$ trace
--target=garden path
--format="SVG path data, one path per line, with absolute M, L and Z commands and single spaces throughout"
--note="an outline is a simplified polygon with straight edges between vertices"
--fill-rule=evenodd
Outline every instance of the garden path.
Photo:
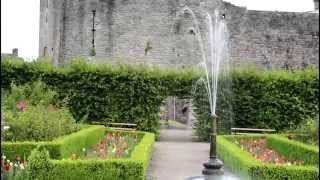
M 170 127 L 170 129 L 166 128 L 161 129 L 159 141 L 155 143 L 153 155 L 149 166 L 147 180 L 183 180 L 188 177 L 201 175 L 202 170 L 203 168 L 202 163 L 208 159 L 209 151 L 209 143 L 196 142 L 192 135 L 192 130 L 188 129 L 183 129 L 181 128 L 177 129 Z M 225 168 L 225 174 L 229 176 L 228 180 L 240 180 L 232 174 L 231 174 L 229 170 Z

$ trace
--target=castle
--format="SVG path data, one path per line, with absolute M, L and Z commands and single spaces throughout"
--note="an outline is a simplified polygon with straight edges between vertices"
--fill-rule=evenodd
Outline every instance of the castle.
M 194 11 L 196 16 L 199 21 L 200 31 L 204 34 L 207 29 L 204 15 L 206 11 L 212 14 L 217 9 L 226 22 L 229 35 L 229 51 L 230 61 L 234 66 L 253 65 L 264 68 L 282 67 L 297 68 L 313 65 L 319 68 L 319 0 L 314 0 L 316 10 L 312 12 L 282 12 L 249 10 L 244 7 L 239 7 L 220 0 L 41 0 L 40 7 L 40 23 L 39 56 L 48 56 L 52 57 L 55 65 L 64 64 L 76 57 L 86 57 L 90 63 L 112 63 L 121 58 L 124 63 L 166 66 L 191 66 L 199 63 L 201 58 L 199 43 L 195 35 L 194 23 L 190 14 L 179 15 L 180 11 L 187 6 Z M 173 97 L 167 101 L 165 119 L 174 119 L 189 123 L 192 116 L 192 109 L 189 100 L 177 100 Z
M 206 31 L 203 12 L 207 11 L 212 14 L 216 8 L 225 18 L 229 33 L 229 50 L 231 61 L 234 65 L 252 64 L 262 67 L 301 67 L 312 64 L 319 68 L 319 25 L 318 0 L 314 0 L 315 6 L 315 12 L 285 12 L 249 10 L 244 7 L 239 7 L 220 0 L 58 0 L 41 0 L 40 7 L 40 23 L 39 56 L 51 56 L 56 65 L 67 63 L 72 58 L 81 56 L 87 58 L 91 63 L 113 62 L 121 58 L 125 63 L 169 66 L 185 66 L 197 64 L 201 57 L 198 43 L 193 31 L 194 25 L 191 17 L 187 15 L 178 18 L 178 13 L 183 7 L 188 6 L 194 11 L 199 21 L 201 31 Z

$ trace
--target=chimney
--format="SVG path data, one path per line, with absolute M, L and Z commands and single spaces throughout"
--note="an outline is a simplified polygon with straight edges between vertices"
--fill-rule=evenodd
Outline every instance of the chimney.
M 314 9 L 315 11 L 319 11 L 319 0 L 314 0 Z
M 12 50 L 12 54 L 14 57 L 18 57 L 18 48 L 13 48 Z

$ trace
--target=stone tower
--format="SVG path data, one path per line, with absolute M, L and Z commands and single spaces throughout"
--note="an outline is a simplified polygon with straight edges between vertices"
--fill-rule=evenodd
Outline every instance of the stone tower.
M 319 0 L 314 0 L 314 9 L 315 11 L 319 11 Z
M 114 62 L 120 59 L 124 62 L 135 64 L 145 64 L 167 66 L 188 66 L 197 64 L 201 56 L 198 42 L 192 30 L 194 25 L 191 15 L 186 14 L 179 16 L 180 10 L 185 6 L 190 7 L 195 13 L 200 25 L 200 29 L 204 35 L 207 29 L 203 19 L 206 11 L 213 13 L 214 9 L 219 9 L 220 15 L 225 14 L 229 33 L 229 50 L 231 62 L 235 65 L 253 64 L 262 67 L 299 67 L 309 64 L 319 66 L 319 13 L 276 12 L 248 10 L 244 7 L 238 7 L 220 0 L 85 0 L 41 0 L 40 15 L 40 31 L 39 56 L 52 56 L 56 65 L 66 63 L 72 58 L 82 56 L 87 58 L 89 62 L 95 63 Z

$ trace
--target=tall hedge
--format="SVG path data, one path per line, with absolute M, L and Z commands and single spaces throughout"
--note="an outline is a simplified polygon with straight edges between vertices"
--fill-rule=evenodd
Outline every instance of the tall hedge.
M 10 59 L 1 59 L 1 66 L 2 88 L 8 89 L 11 82 L 21 84 L 40 79 L 60 94 L 58 98 L 61 101 L 67 100 L 69 107 L 75 118 L 79 120 L 85 117 L 90 121 L 127 122 L 138 124 L 138 129 L 146 131 L 156 132 L 159 127 L 159 118 L 160 106 L 167 96 L 174 95 L 180 96 L 189 95 L 195 72 L 191 70 L 182 71 L 172 70 L 165 71 L 155 68 L 150 68 L 142 66 L 113 65 L 106 64 L 104 65 L 89 65 L 79 60 L 66 67 L 55 67 L 44 62 L 36 61 L 30 63 L 26 63 Z
M 230 79 L 224 80 L 229 82 L 231 90 L 221 88 L 218 92 L 217 108 L 218 122 L 220 126 L 220 130 L 230 129 L 231 126 L 235 127 L 258 128 L 266 128 L 275 129 L 281 131 L 291 128 L 295 128 L 301 123 L 310 118 L 315 118 L 319 111 L 319 101 L 318 97 L 319 91 L 319 78 L 318 69 L 308 68 L 301 70 L 290 71 L 278 69 L 266 71 L 253 68 L 242 69 L 234 69 L 230 74 Z M 209 114 L 208 102 L 203 97 L 203 93 L 198 93 L 195 98 L 196 106 L 200 106 L 204 107 L 196 110 L 199 118 L 197 125 L 197 134 L 204 139 L 209 139 L 210 125 L 211 122 Z M 231 105 L 232 110 L 228 111 Z M 200 92 L 205 90 L 200 88 Z M 219 81 L 223 84 L 225 82 Z
M 89 120 L 115 122 L 126 122 L 137 123 L 140 130 L 156 132 L 159 127 L 159 113 L 162 102 L 169 96 L 175 96 L 187 98 L 192 98 L 198 121 L 196 128 L 198 135 L 207 140 L 210 127 L 210 115 L 204 88 L 200 86 L 194 91 L 196 82 L 201 76 L 200 72 L 192 69 L 174 69 L 170 68 L 162 69 L 143 66 L 111 65 L 89 65 L 79 61 L 68 66 L 58 68 L 39 61 L 28 63 L 10 59 L 1 59 L 1 76 L 2 88 L 8 89 L 11 82 L 21 84 L 39 79 L 45 82 L 58 92 L 60 101 L 68 99 L 70 109 L 77 120 L 85 117 Z M 297 125 L 308 118 L 314 118 L 319 111 L 318 102 L 319 85 L 318 81 L 319 77 L 317 69 L 310 68 L 303 70 L 290 71 L 280 70 L 264 71 L 251 68 L 233 69 L 228 77 L 220 76 L 217 107 L 218 122 L 222 131 L 227 132 L 231 126 L 238 127 L 272 128 L 280 131 Z

